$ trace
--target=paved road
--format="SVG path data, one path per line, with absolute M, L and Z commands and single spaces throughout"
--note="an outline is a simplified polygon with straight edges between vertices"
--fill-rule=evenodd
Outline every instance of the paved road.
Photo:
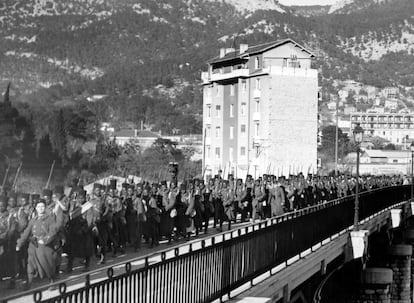
M 211 239 L 213 235 L 216 243 L 223 241 L 223 234 L 226 240 L 231 238 L 231 233 L 227 232 L 227 225 L 224 225 L 223 232 L 220 232 L 210 227 L 207 234 L 201 233 L 197 238 L 194 234 L 189 241 L 182 239 L 171 244 L 166 240 L 161 241 L 159 246 L 154 248 L 149 248 L 147 244 L 143 244 L 140 250 L 136 252 L 131 248 L 127 248 L 125 254 L 114 257 L 109 254 L 105 265 L 99 265 L 97 259 L 91 260 L 90 270 L 86 273 L 82 272 L 83 266 L 81 259 L 75 259 L 74 268 L 73 272 L 69 274 L 62 272 L 56 282 L 58 283 L 63 280 L 68 279 L 72 279 L 67 283 L 68 291 L 84 286 L 85 281 L 85 275 L 90 274 L 91 282 L 96 282 L 107 278 L 106 272 L 105 268 L 113 267 L 115 276 L 125 272 L 125 262 L 131 262 L 132 270 L 142 267 L 145 263 L 145 257 L 149 256 L 149 263 L 161 262 L 161 252 L 166 250 L 166 259 L 174 257 L 174 249 L 178 247 L 180 255 L 189 251 L 190 243 L 194 250 L 201 248 L 201 240 L 205 240 L 207 246 L 211 245 Z M 30 293 L 21 291 L 22 281 L 18 281 L 16 289 L 12 290 L 7 289 L 8 282 L 6 281 L 0 283 L 0 299 L 17 294 L 21 294 L 21 297 L 9 302 L 34 302 L 32 293 L 34 289 L 41 287 L 47 286 L 47 281 L 37 281 L 33 283 Z M 232 231 L 241 227 L 249 226 L 249 232 L 253 231 L 253 226 L 248 222 L 242 223 L 232 224 Z M 42 298 L 49 298 L 59 294 L 58 290 L 47 290 L 42 292 Z M 66 258 L 63 258 L 61 269 L 64 269 L 66 265 Z M 232 232 L 234 238 L 238 236 L 236 232 Z

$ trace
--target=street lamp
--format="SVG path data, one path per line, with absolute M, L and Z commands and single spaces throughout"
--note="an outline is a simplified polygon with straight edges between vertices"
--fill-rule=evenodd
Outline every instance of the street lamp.
M 355 197 L 354 216 L 354 227 L 353 225 L 354 230 L 358 230 L 359 214 L 359 162 L 360 146 L 363 140 L 363 137 L 364 131 L 360 125 L 361 124 L 357 123 L 353 131 L 354 142 L 356 143 L 357 147 L 356 153 L 357 153 L 356 174 L 356 193 Z
M 414 142 L 413 140 L 410 146 L 411 154 L 411 200 L 413 200 L 414 192 L 414 177 L 413 173 L 414 163 L 413 164 L 414 158 Z

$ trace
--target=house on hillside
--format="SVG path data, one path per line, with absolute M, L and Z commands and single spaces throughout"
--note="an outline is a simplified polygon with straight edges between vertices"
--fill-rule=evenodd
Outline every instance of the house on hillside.
M 360 174 L 384 175 L 406 175 L 411 173 L 411 151 L 381 150 L 367 149 L 362 152 L 360 159 Z M 348 166 L 355 171 L 355 162 L 356 160 L 355 153 L 351 153 L 345 158 L 347 158 L 345 162 L 348 162 Z

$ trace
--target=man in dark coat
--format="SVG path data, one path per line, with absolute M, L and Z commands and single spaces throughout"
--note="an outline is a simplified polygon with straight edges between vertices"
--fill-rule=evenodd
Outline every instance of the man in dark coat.
M 91 202 L 86 202 L 86 191 L 79 192 L 76 203 L 71 213 L 71 218 L 68 224 L 68 244 L 70 248 L 68 251 L 69 256 L 68 260 L 67 269 L 68 273 L 72 271 L 73 262 L 74 258 L 80 258 L 85 259 L 85 263 L 84 272 L 89 269 L 91 255 L 92 257 L 94 253 L 94 242 L 93 233 L 96 228 L 95 222 L 98 215 Z

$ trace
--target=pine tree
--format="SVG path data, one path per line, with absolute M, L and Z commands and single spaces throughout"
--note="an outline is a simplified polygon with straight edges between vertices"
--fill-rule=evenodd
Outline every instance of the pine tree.
M 21 157 L 21 140 L 16 126 L 16 122 L 19 118 L 19 114 L 17 110 L 13 107 L 10 101 L 10 82 L 7 87 L 6 91 L 4 95 L 4 101 L 0 105 L 0 162 L 5 163 L 5 162 L 9 163 L 14 160 L 19 160 Z
M 53 128 L 51 131 L 50 140 L 51 138 L 51 144 L 53 148 L 58 154 L 61 160 L 62 166 L 66 165 L 67 159 L 67 136 L 65 124 L 65 120 L 64 113 L 62 109 L 61 108 L 55 117 L 53 125 L 52 124 Z

